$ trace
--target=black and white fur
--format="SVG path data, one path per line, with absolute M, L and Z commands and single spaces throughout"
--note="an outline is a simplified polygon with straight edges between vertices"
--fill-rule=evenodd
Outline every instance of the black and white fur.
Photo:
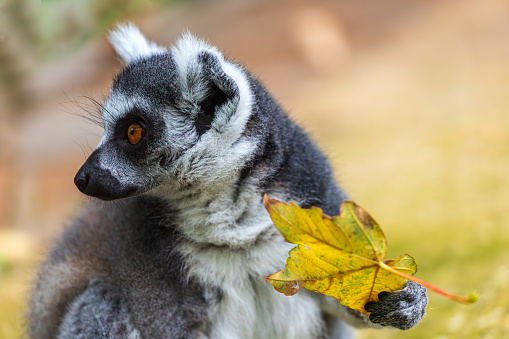
M 110 42 L 127 65 L 116 77 L 102 111 L 104 134 L 99 144 L 76 175 L 75 182 L 84 194 L 115 202 L 91 201 L 66 231 L 40 270 L 29 309 L 29 334 L 34 338 L 351 338 L 350 326 L 361 327 L 391 326 L 408 330 L 424 316 L 427 299 L 425 288 L 409 282 L 405 290 L 381 295 L 381 302 L 368 304 L 371 318 L 341 306 L 331 298 L 302 290 L 295 296 L 287 297 L 275 291 L 262 277 L 284 268 L 290 245 L 277 233 L 262 203 L 263 193 L 285 201 L 294 201 L 303 207 L 318 206 L 327 214 L 336 216 L 346 195 L 335 183 L 331 169 L 325 157 L 303 131 L 290 120 L 261 84 L 239 65 L 225 58 L 217 49 L 186 33 L 169 51 L 148 41 L 134 25 L 118 26 L 110 35 Z M 127 141 L 127 128 L 133 121 L 143 126 L 145 133 L 139 144 L 133 145 Z

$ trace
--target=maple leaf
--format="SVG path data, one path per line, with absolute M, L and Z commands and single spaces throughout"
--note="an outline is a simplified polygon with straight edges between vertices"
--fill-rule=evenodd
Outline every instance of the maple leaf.
M 339 300 L 342 305 L 368 314 L 363 308 L 367 302 L 378 301 L 378 294 L 383 291 L 391 292 L 402 289 L 408 280 L 412 280 L 433 290 L 455 300 L 468 303 L 476 301 L 478 296 L 473 294 L 467 298 L 456 296 L 440 289 L 420 279 L 413 277 L 417 270 L 417 262 L 408 254 L 401 255 L 397 259 L 384 261 L 387 250 L 387 242 L 382 230 L 375 220 L 358 205 L 350 201 L 343 202 L 340 208 L 340 216 L 332 217 L 323 214 L 321 208 L 302 209 L 294 203 L 287 204 L 270 198 L 265 194 L 264 203 L 277 229 L 287 241 L 299 245 L 290 250 L 285 269 L 264 278 L 278 291 L 287 295 L 298 293 L 299 287 L 325 294 Z

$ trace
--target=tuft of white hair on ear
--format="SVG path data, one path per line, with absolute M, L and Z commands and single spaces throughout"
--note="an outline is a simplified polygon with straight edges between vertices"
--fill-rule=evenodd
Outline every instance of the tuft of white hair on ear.
M 171 49 L 172 54 L 176 64 L 177 69 L 180 75 L 181 80 L 184 84 L 187 82 L 188 74 L 191 69 L 195 68 L 195 64 L 198 60 L 197 57 L 200 52 L 207 51 L 215 55 L 222 62 L 224 58 L 218 49 L 212 46 L 205 41 L 197 37 L 190 32 L 186 30 Z
M 127 65 L 128 64 L 140 59 L 149 57 L 153 55 L 163 53 L 167 51 L 166 49 L 146 39 L 146 38 L 134 24 L 130 23 L 124 25 L 120 24 L 115 29 L 109 32 L 109 41 L 117 53 Z

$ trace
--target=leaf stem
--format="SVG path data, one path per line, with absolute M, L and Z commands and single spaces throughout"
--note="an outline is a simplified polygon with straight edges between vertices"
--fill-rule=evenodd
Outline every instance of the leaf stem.
M 380 261 L 378 264 L 380 267 L 394 274 L 406 279 L 410 280 L 423 286 L 435 292 L 453 300 L 463 303 L 468 304 L 476 302 L 478 300 L 479 296 L 475 291 L 471 293 L 468 297 L 460 296 L 450 293 L 439 288 L 423 280 L 413 276 L 400 271 Z

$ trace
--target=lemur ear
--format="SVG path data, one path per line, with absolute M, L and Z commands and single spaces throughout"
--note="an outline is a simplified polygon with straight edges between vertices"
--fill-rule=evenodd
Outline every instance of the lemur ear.
M 201 135 L 210 129 L 217 112 L 222 112 L 222 118 L 226 119 L 236 111 L 239 101 L 239 88 L 233 79 L 227 75 L 221 65 L 219 58 L 210 51 L 203 51 L 198 54 L 198 63 L 201 68 L 201 84 L 205 86 L 205 94 L 199 99 L 198 104 L 200 110 L 195 119 L 195 124 L 198 135 Z
M 109 40 L 115 50 L 125 63 L 128 64 L 140 59 L 156 54 L 162 53 L 166 51 L 166 49 L 146 39 L 145 37 L 135 25 L 130 23 L 125 25 L 118 25 L 115 30 L 110 31 Z

